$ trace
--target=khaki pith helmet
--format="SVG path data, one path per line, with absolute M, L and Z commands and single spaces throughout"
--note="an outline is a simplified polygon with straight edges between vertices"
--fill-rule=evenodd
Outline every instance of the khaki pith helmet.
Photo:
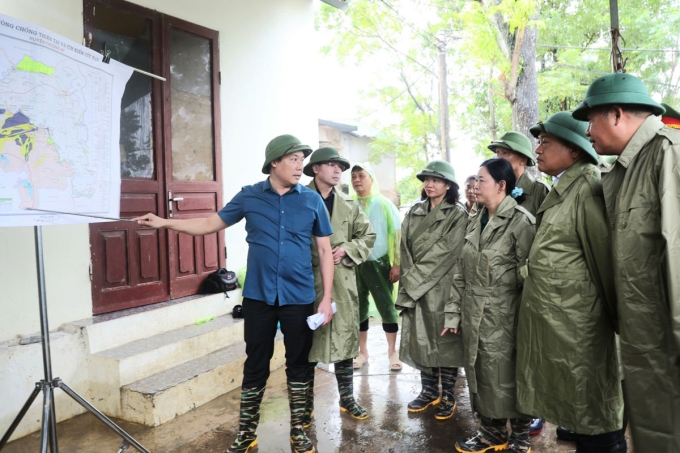
M 303 173 L 308 176 L 313 177 L 315 176 L 312 168 L 314 164 L 320 164 L 330 162 L 336 162 L 340 164 L 343 172 L 349 169 L 350 164 L 348 160 L 340 156 L 338 150 L 333 147 L 323 147 L 313 152 L 308 163 L 303 169 Z
M 665 108 L 653 100 L 650 96 L 647 88 L 643 82 L 636 77 L 629 74 L 621 73 L 615 73 L 603 76 L 592 82 L 587 91 L 585 97 L 572 114 L 574 118 L 583 121 L 587 121 L 587 117 L 590 110 L 597 107 L 611 105 L 637 105 L 650 107 L 655 115 L 660 115 L 665 112 Z
M 588 122 L 576 120 L 569 111 L 564 111 L 553 114 L 544 122 L 540 122 L 530 128 L 530 131 L 534 137 L 538 138 L 539 134 L 543 132 L 553 135 L 570 144 L 576 146 L 582 150 L 592 159 L 594 164 L 598 164 L 599 160 L 597 155 L 585 133 L 588 126 Z
M 498 147 L 509 149 L 523 156 L 527 157 L 527 166 L 534 166 L 535 162 L 532 150 L 532 145 L 530 139 L 522 133 L 514 131 L 505 132 L 498 140 L 493 140 L 491 144 L 487 146 L 495 153 Z
M 455 177 L 455 172 L 451 164 L 442 160 L 435 160 L 428 163 L 424 170 L 417 174 L 417 178 L 421 181 L 424 181 L 426 177 L 434 177 L 442 179 L 455 184 L 458 184 Z
M 275 160 L 285 155 L 299 151 L 303 151 L 305 159 L 313 150 L 308 146 L 301 143 L 299 139 L 291 135 L 286 134 L 277 137 L 271 140 L 268 144 L 265 151 L 265 162 L 262 168 L 262 172 L 265 174 L 270 174 L 270 164 Z

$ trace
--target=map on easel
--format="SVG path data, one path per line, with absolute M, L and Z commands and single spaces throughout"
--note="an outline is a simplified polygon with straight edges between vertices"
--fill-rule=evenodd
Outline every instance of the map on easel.
M 118 217 L 120 204 L 120 150 L 119 146 L 121 97 L 133 69 L 113 60 L 104 64 L 101 54 L 35 25 L 0 14 L 0 226 L 41 225 L 92 222 L 99 220 L 73 216 L 42 213 L 27 209 L 39 209 L 114 217 Z

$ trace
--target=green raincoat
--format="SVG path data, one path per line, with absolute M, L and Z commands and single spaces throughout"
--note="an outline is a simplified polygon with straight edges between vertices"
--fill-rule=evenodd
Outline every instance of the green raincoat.
M 517 179 L 516 187 L 521 188 L 526 198 L 522 205 L 526 209 L 534 216 L 535 216 L 539 208 L 546 197 L 550 189 L 543 181 L 538 181 L 526 170 L 518 180 Z
M 434 373 L 433 368 L 463 366 L 463 354 L 461 336 L 447 332 L 442 338 L 441 333 L 445 327 L 456 328 L 459 323 L 459 309 L 453 304 L 452 283 L 454 267 L 462 249 L 467 219 L 467 214 L 461 205 L 448 203 L 445 199 L 428 214 L 429 199 L 414 205 L 406 215 L 402 225 L 400 282 L 396 308 L 402 310 L 402 331 L 399 355 L 403 362 L 425 372 Z
M 334 274 L 332 294 L 332 300 L 336 303 L 337 311 L 329 324 L 316 329 L 313 334 L 313 342 L 309 357 L 310 362 L 334 363 L 355 357 L 359 346 L 358 338 L 359 332 L 359 307 L 354 266 L 348 267 L 342 262 L 334 266 Z M 376 237 L 366 216 L 358 205 L 348 196 L 334 188 L 333 214 L 330 218 L 334 233 L 330 236 L 331 248 L 340 247 L 344 249 L 350 259 L 356 264 L 364 263 L 369 255 Z M 323 289 L 319 265 L 319 258 L 316 242 L 312 240 L 312 261 L 317 298 L 314 305 L 315 313 L 323 297 Z M 313 180 L 308 186 L 311 190 L 317 191 Z
M 503 419 L 529 417 L 516 410 L 516 389 L 515 380 L 517 314 L 521 300 L 523 279 L 519 274 L 519 268 L 524 265 L 535 236 L 534 217 L 511 197 L 506 196 L 482 232 L 481 219 L 487 211 L 484 206 L 471 220 L 467 228 L 462 255 L 457 266 L 455 280 L 456 305 L 460 305 L 462 314 L 462 335 L 464 346 L 466 375 L 474 407 L 487 417 Z
M 616 304 L 612 271 L 611 239 L 607 222 L 599 170 L 584 157 L 566 170 L 547 196 L 537 214 L 537 235 L 529 253 L 528 264 L 520 270 L 526 276 L 517 329 L 517 407 L 521 412 L 539 417 L 584 435 L 594 435 L 617 430 L 622 428 L 623 404 L 615 341 Z
M 636 451 L 680 452 L 680 360 L 679 356 L 680 334 L 680 132 L 664 126 L 658 118 L 650 116 L 637 131 L 615 163 L 608 169 L 603 170 L 602 179 L 606 203 L 613 234 L 613 267 L 618 303 L 622 361 L 626 381 L 626 399 Z

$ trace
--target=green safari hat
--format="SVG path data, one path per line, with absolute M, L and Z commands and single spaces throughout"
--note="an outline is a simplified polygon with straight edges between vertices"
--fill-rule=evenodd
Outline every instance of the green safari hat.
M 298 139 L 292 135 L 285 135 L 277 136 L 268 143 L 265 152 L 265 162 L 262 168 L 262 171 L 265 175 L 270 173 L 270 166 L 271 162 L 287 154 L 299 151 L 303 151 L 305 158 L 313 151 L 309 146 L 302 144 L 299 139 Z
M 544 122 L 540 122 L 533 126 L 529 129 L 532 135 L 537 138 L 542 131 L 555 136 L 581 149 L 592 159 L 594 164 L 599 164 L 598 156 L 585 134 L 588 126 L 588 122 L 576 120 L 570 111 L 564 111 L 553 114 Z
M 592 82 L 587 91 L 584 99 L 577 107 L 572 114 L 577 120 L 586 121 L 589 110 L 596 107 L 618 104 L 621 105 L 637 105 L 648 106 L 652 108 L 654 115 L 660 115 L 665 112 L 665 108 L 653 100 L 650 96 L 647 88 L 643 82 L 633 75 L 622 73 L 614 73 L 603 76 Z
M 532 144 L 528 137 L 519 132 L 514 131 L 510 131 L 505 133 L 497 140 L 492 141 L 488 148 L 495 152 L 497 147 L 507 148 L 528 158 L 527 166 L 534 166 L 535 162 L 532 150 Z
M 333 147 L 323 147 L 313 152 L 308 163 L 304 166 L 303 173 L 310 177 L 315 177 L 312 167 L 315 164 L 320 164 L 330 162 L 336 162 L 340 164 L 343 172 L 349 169 L 350 164 L 348 160 L 340 156 L 338 150 Z
M 424 170 L 423 170 L 415 176 L 421 181 L 423 181 L 427 176 L 439 178 L 457 184 L 454 169 L 450 163 L 442 160 L 435 160 L 428 163 Z

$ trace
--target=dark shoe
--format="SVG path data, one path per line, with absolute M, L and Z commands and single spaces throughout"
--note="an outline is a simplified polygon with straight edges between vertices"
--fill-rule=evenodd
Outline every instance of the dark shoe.
M 435 374 L 431 374 L 421 371 L 421 379 L 422 389 L 417 398 L 407 404 L 408 412 L 421 412 L 431 405 L 435 405 L 439 404 L 441 400 L 439 395 L 438 384 L 439 376 Z
M 368 419 L 369 415 L 366 410 L 357 403 L 353 396 L 351 396 L 340 401 L 340 410 L 347 413 L 354 418 L 359 420 L 363 420 Z
M 508 452 L 515 453 L 528 453 L 531 451 L 530 430 L 530 425 L 533 420 L 529 418 L 523 418 L 519 419 L 510 419 L 511 428 L 511 432 L 508 443 Z
M 303 427 L 307 395 L 308 397 L 309 382 L 288 382 L 288 393 L 291 418 L 290 441 L 292 445 L 294 453 L 314 453 L 315 449 L 313 444 L 306 434 Z
M 351 358 L 334 364 L 336 378 L 340 399 L 340 410 L 343 412 L 347 412 L 354 418 L 360 420 L 365 420 L 369 416 L 366 410 L 359 405 L 354 398 L 353 393 L 353 364 Z
M 248 434 L 239 433 L 236 439 L 226 452 L 229 453 L 247 453 L 251 448 L 255 448 L 258 442 L 256 436 L 252 437 Z
M 304 414 L 302 421 L 304 430 L 310 427 L 312 423 L 314 412 L 314 385 L 315 371 L 313 367 L 310 373 L 309 389 L 308 387 L 307 397 Z
M 443 395 L 437 407 L 437 410 L 434 417 L 438 420 L 445 420 L 450 419 L 453 415 L 455 411 L 456 407 L 456 402 L 452 392 L 448 393 L 448 392 Z
M 572 442 L 575 441 L 575 432 L 563 427 L 557 427 L 556 429 L 556 433 L 557 437 L 559 440 L 568 441 Z
M 458 452 L 465 453 L 480 453 L 488 451 L 498 451 L 507 449 L 508 445 L 506 420 L 498 419 L 492 419 L 482 416 L 480 428 L 474 436 L 466 440 L 459 440 L 455 443 L 455 447 Z
M 241 400 L 239 418 L 239 432 L 236 439 L 226 452 L 228 453 L 246 453 L 252 448 L 257 447 L 257 441 L 256 430 L 259 423 L 261 402 L 265 391 L 265 386 L 261 389 L 252 388 L 250 389 L 243 389 L 241 393 Z
M 458 368 L 448 367 L 441 367 L 440 371 L 442 387 L 442 397 L 434 417 L 438 420 L 447 420 L 453 416 L 456 406 L 454 391 L 456 380 L 458 373 Z
M 541 433 L 544 425 L 544 420 L 539 418 L 533 418 L 531 419 L 530 430 L 530 435 L 537 435 Z
M 476 435 L 466 440 L 458 440 L 455 444 L 456 451 L 463 453 L 482 453 L 490 450 L 495 451 L 507 450 L 508 444 L 507 440 L 503 441 L 499 439 L 492 439 L 488 438 L 479 430 Z

